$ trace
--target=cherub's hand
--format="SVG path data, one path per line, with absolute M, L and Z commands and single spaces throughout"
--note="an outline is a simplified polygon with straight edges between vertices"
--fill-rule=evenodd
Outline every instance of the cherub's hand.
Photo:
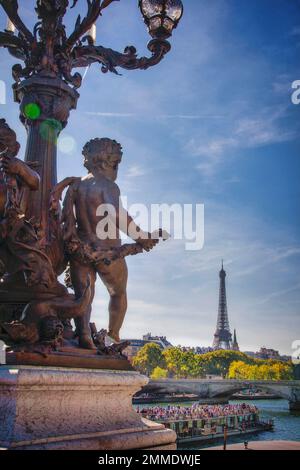
M 52 193 L 50 196 L 50 210 L 56 217 L 59 213 L 59 198 L 57 198 L 55 194 Z
M 143 249 L 148 252 L 151 250 L 158 244 L 159 241 L 160 240 L 151 238 L 151 234 L 147 234 L 149 235 L 149 238 L 141 238 L 137 240 L 137 243 L 142 246 Z
M 13 174 L 18 175 L 21 171 L 22 166 L 22 162 L 18 159 L 4 154 L 3 156 L 2 154 L 0 161 L 0 165 L 4 172 L 9 174 Z

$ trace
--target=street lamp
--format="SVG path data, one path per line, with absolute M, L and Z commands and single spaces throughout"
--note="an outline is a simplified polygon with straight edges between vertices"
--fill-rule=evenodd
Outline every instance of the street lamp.
M 183 5 L 181 0 L 139 0 L 139 6 L 150 34 L 154 38 L 165 39 L 171 36 L 173 31 L 177 26 L 183 14 Z
M 128 45 L 122 53 L 100 46 L 94 45 L 95 40 L 96 22 L 103 10 L 116 0 L 87 0 L 87 14 L 82 20 L 79 15 L 71 35 L 67 37 L 63 19 L 69 6 L 69 0 L 37 0 L 35 9 L 39 20 L 35 25 L 32 33 L 26 26 L 18 15 L 18 0 L 0 0 L 0 4 L 8 16 L 8 25 L 5 31 L 0 33 L 0 47 L 6 47 L 12 55 L 24 61 L 26 67 L 21 69 L 20 64 L 14 69 L 14 77 L 18 80 L 42 73 L 51 73 L 60 77 L 75 88 L 79 88 L 81 84 L 81 76 L 77 72 L 73 77 L 71 73 L 73 68 L 84 67 L 94 62 L 101 63 L 103 72 L 111 71 L 118 74 L 117 67 L 129 69 L 145 69 L 158 63 L 170 49 L 170 45 L 165 39 L 171 36 L 174 28 L 176 28 L 183 14 L 183 6 L 181 0 L 140 0 L 139 4 L 144 20 L 153 39 L 148 45 L 148 49 L 152 52 L 152 56 L 138 58 L 136 48 Z M 73 0 L 73 9 L 79 0 Z M 18 35 L 14 34 L 17 29 Z

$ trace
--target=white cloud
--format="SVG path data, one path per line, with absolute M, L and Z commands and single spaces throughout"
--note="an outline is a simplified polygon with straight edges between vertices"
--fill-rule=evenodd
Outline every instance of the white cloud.
M 262 298 L 257 301 L 257 304 L 265 304 L 269 302 L 275 300 L 273 299 L 283 298 L 288 294 L 295 291 L 299 291 L 300 289 L 300 282 L 298 282 L 298 283 L 290 287 L 284 289 L 278 290 L 274 292 L 270 292 L 269 294 Z M 298 301 L 299 303 L 300 299 L 297 299 L 297 303 Z
M 275 107 L 267 107 L 258 113 L 247 116 L 232 117 L 227 120 L 227 124 L 222 131 L 222 135 L 217 135 L 213 137 L 201 137 L 200 140 L 193 138 L 187 144 L 186 149 L 193 157 L 201 157 L 201 162 L 195 166 L 201 172 L 204 177 L 209 177 L 213 175 L 223 163 L 233 157 L 236 151 L 242 149 L 264 146 L 292 140 L 298 137 L 298 128 L 287 129 L 281 125 L 281 120 L 287 116 L 287 110 L 281 106 Z
M 140 177 L 146 175 L 146 170 L 140 166 L 136 165 L 134 165 L 129 167 L 125 175 L 125 177 L 130 178 L 135 178 Z
M 136 117 L 136 114 L 131 113 L 127 113 L 109 112 L 92 112 L 86 111 L 85 114 L 93 116 L 105 117 L 120 118 Z
M 167 119 L 191 120 L 212 119 L 220 119 L 224 118 L 224 115 L 212 114 L 199 114 L 195 115 L 183 114 L 148 114 L 150 113 L 144 114 L 132 113 L 110 112 L 96 112 L 86 111 L 85 114 L 93 116 L 103 117 L 108 118 L 106 117 L 117 118 L 147 118 L 148 120 Z

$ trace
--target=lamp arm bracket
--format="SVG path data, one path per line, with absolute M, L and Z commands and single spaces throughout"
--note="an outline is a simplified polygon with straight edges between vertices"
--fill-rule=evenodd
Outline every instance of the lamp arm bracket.
M 73 55 L 72 68 L 77 67 L 86 67 L 96 62 L 102 64 L 101 72 L 105 73 L 109 71 L 118 75 L 117 66 L 129 70 L 142 69 L 144 70 L 159 63 L 170 50 L 171 46 L 168 41 L 160 39 L 152 39 L 147 46 L 151 53 L 151 57 L 137 57 L 137 52 L 134 46 L 126 46 L 124 54 L 102 46 L 95 46 L 91 45 L 75 47 L 73 50 Z

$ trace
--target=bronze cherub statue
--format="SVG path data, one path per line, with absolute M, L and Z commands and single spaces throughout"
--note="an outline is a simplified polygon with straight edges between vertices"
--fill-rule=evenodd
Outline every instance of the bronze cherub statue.
M 2 321 L 0 325 L 0 336 L 16 350 L 36 351 L 68 344 L 72 347 L 97 350 L 99 354 L 120 356 L 128 344 L 120 341 L 120 331 L 127 309 L 127 268 L 125 257 L 152 250 L 161 238 L 165 239 L 169 237 L 160 230 L 155 235 L 143 231 L 123 207 L 120 198 L 120 190 L 115 182 L 122 157 L 122 146 L 114 140 L 106 138 L 97 138 L 88 142 L 83 148 L 84 164 L 89 173 L 82 178 L 69 177 L 54 186 L 49 197 L 49 216 L 55 220 L 63 241 L 64 265 L 68 264 L 67 273 L 68 281 L 67 286 L 74 289 L 75 295 L 70 294 L 66 289 L 59 293 L 45 297 L 38 296 L 23 305 L 21 317 L 12 322 Z M 0 265 L 2 272 L 3 284 L 16 273 L 22 274 L 28 286 L 44 284 L 46 289 L 57 283 L 57 275 L 54 271 L 43 244 L 43 239 L 34 223 L 26 218 L 26 206 L 31 191 L 37 189 L 39 184 L 39 176 L 34 169 L 16 157 L 19 149 L 15 133 L 9 128 L 4 120 L 0 120 L 1 177 L 0 182 Z M 91 329 L 90 319 L 97 273 L 110 294 L 108 331 Z M 105 225 L 106 210 L 98 212 L 101 207 L 112 209 L 115 216 L 110 218 L 110 224 L 113 230 L 103 234 L 99 232 L 99 225 Z M 124 232 L 133 239 L 134 243 L 121 244 L 120 230 Z M 63 190 L 68 187 L 62 210 L 59 203 Z M 104 332 L 114 344 L 110 346 L 104 345 Z M 71 320 L 75 321 L 76 331 L 72 331 Z
M 122 148 L 120 144 L 108 138 L 97 138 L 88 142 L 83 149 L 84 165 L 88 171 L 87 175 L 81 178 L 67 178 L 56 186 L 52 192 L 51 205 L 55 212 L 58 206 L 58 201 L 65 187 L 69 186 L 63 205 L 62 220 L 65 248 L 69 261 L 70 266 L 69 275 L 76 296 L 81 296 L 90 277 L 92 293 L 90 305 L 84 316 L 75 320 L 80 347 L 93 348 L 94 344 L 91 336 L 90 325 L 91 308 L 94 295 L 94 289 L 97 273 L 110 294 L 108 336 L 116 343 L 120 342 L 120 330 L 123 323 L 127 308 L 127 295 L 126 291 L 128 274 L 125 256 L 150 251 L 158 242 L 160 237 L 167 238 L 160 230 L 154 238 L 152 234 L 144 232 L 134 221 L 127 211 L 123 208 L 120 198 L 120 190 L 115 181 L 117 177 L 119 165 L 122 159 Z M 112 228 L 111 233 L 99 233 L 99 227 L 106 217 L 105 210 L 109 206 L 115 216 L 110 220 Z M 135 243 L 121 245 L 120 230 L 134 239 Z M 101 215 L 99 209 L 104 208 Z

